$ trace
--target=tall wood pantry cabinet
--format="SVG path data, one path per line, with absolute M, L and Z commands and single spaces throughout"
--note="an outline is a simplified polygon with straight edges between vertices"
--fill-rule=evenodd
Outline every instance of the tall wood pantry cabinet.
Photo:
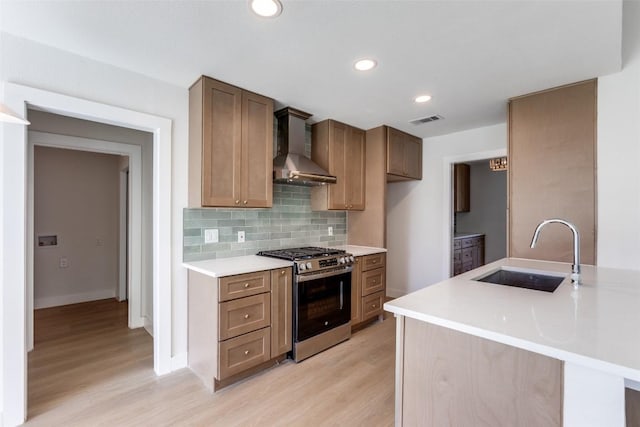
M 576 225 L 581 235 L 581 263 L 596 265 L 596 152 L 597 80 L 591 80 L 511 99 L 509 103 L 509 131 L 508 154 L 509 162 L 508 189 L 509 256 L 513 257 L 571 262 L 573 253 L 571 233 L 562 225 L 550 224 L 542 233 L 535 249 L 531 249 L 529 245 L 536 226 L 543 220 L 551 218 L 562 218 Z
M 365 131 L 333 120 L 326 120 L 312 125 L 312 160 L 337 178 L 337 184 L 314 187 L 312 191 L 312 210 L 364 210 L 365 206 Z
M 274 100 L 210 78 L 203 75 L 189 90 L 189 207 L 270 207 L 272 203 L 273 114 Z

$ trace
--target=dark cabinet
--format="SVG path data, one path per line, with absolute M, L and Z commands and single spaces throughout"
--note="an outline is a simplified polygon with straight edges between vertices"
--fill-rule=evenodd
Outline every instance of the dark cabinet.
M 485 248 L 484 235 L 477 235 L 473 236 L 463 236 L 454 238 L 453 253 L 453 276 L 464 272 L 469 271 L 478 267 L 484 265 L 484 254 Z
M 454 209 L 455 213 L 462 212 L 470 212 L 470 165 L 461 163 L 454 165 Z

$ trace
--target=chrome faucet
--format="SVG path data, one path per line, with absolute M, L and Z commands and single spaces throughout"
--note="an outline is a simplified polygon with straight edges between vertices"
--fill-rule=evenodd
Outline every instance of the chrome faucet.
M 580 285 L 580 234 L 574 224 L 564 220 L 555 218 L 542 221 L 536 228 L 532 240 L 530 247 L 534 249 L 541 230 L 545 225 L 552 223 L 558 223 L 566 225 L 573 233 L 573 259 L 571 280 L 574 286 Z

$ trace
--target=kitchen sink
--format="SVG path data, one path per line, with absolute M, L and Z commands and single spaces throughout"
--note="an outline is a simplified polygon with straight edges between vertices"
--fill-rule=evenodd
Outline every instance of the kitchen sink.
M 483 276 L 472 279 L 477 281 L 495 284 L 511 286 L 548 292 L 554 292 L 556 289 L 565 278 L 565 276 L 555 275 L 551 273 L 544 273 L 521 270 L 515 270 L 502 268 L 498 270 Z

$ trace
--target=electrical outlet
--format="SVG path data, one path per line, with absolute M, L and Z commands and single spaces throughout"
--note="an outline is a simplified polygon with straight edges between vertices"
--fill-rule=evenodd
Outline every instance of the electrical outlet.
M 59 268 L 68 268 L 69 264 L 68 263 L 68 258 L 66 257 L 60 257 L 59 260 Z
M 333 227 L 329 226 L 331 227 L 328 227 L 328 236 L 333 236 Z
M 205 229 L 204 232 L 204 243 L 206 244 L 211 243 L 215 243 L 219 242 L 219 233 L 218 229 Z
M 241 243 L 245 242 L 245 232 L 243 231 L 238 231 L 238 242 Z

